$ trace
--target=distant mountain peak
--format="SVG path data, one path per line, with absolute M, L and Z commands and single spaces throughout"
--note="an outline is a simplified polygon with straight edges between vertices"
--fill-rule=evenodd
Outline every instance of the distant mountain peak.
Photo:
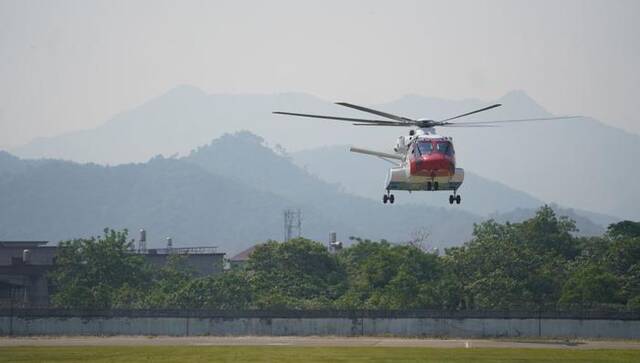
M 528 117 L 537 117 L 548 116 L 551 114 L 523 90 L 513 90 L 510 91 L 500 98 L 497 101 L 503 105 L 503 108 L 517 110 L 521 113 L 525 113 Z
M 237 143 L 248 144 L 263 145 L 265 141 L 261 136 L 255 134 L 250 131 L 246 130 L 242 130 L 237 132 L 231 133 L 226 133 L 217 139 L 213 140 L 211 144 L 223 142 L 232 142 Z
M 137 110 L 153 107 L 167 107 L 168 105 L 183 104 L 189 104 L 208 101 L 209 95 L 199 88 L 191 85 L 182 84 L 184 85 L 179 85 L 170 89 L 164 93 L 157 97 L 152 98 L 140 106 Z
M 228 152 L 232 150 L 239 149 L 243 150 L 247 148 L 255 149 L 258 148 L 264 152 L 268 149 L 265 144 L 265 140 L 260 136 L 246 130 L 242 130 L 234 133 L 226 133 L 217 138 L 214 139 L 206 145 L 198 147 L 192 150 L 189 155 L 194 156 L 200 154 L 216 153 L 221 151 Z

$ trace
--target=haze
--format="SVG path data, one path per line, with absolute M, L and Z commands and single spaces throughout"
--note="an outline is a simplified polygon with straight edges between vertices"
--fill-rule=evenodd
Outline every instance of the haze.
M 173 1 L 99 2 L 73 1 L 0 1 L 0 148 L 16 147 L 39 137 L 95 127 L 116 114 L 133 107 L 179 84 L 192 84 L 210 93 L 256 93 L 305 92 L 330 100 L 340 99 L 365 104 L 388 102 L 408 93 L 457 99 L 470 98 L 493 100 L 513 89 L 522 89 L 555 114 L 585 114 L 634 133 L 640 133 L 637 99 L 640 88 L 640 33 L 636 20 L 640 4 L 635 1 L 488 1 L 429 2 L 425 1 L 271 1 L 267 2 L 223 1 L 201 2 Z

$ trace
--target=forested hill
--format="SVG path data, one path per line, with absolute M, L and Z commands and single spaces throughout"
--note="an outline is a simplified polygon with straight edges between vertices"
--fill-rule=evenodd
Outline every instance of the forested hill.
M 248 132 L 243 132 L 232 135 L 226 135 L 194 151 L 184 160 L 198 165 L 213 173 L 218 173 L 253 188 L 271 192 L 292 201 L 302 208 L 304 216 L 303 231 L 304 236 L 317 235 L 319 240 L 326 240 L 330 230 L 334 230 L 344 239 L 350 235 L 383 238 L 394 241 L 406 241 L 418 230 L 428 230 L 431 235 L 430 242 L 435 246 L 447 246 L 460 243 L 470 237 L 473 223 L 481 220 L 478 216 L 444 204 L 440 207 L 421 205 L 384 205 L 380 202 L 352 195 L 341 191 L 339 186 L 327 183 L 298 167 L 285 155 L 280 155 L 264 145 L 262 139 Z M 314 229 L 316 222 L 309 211 L 326 216 L 334 222 L 329 229 L 320 230 Z
M 431 248 L 458 245 L 470 238 L 473 225 L 485 218 L 443 202 L 438 207 L 421 204 L 391 205 L 345 193 L 339 185 L 326 182 L 295 165 L 285 153 L 266 146 L 261 138 L 247 131 L 221 137 L 180 159 L 156 157 L 145 163 L 105 166 L 56 160 L 22 160 L 6 153 L 0 155 L 0 239 L 36 239 L 53 241 L 95 235 L 107 227 L 136 231 L 141 228 L 148 229 L 149 246 L 163 247 L 165 238 L 171 235 L 176 246 L 215 245 L 228 253 L 237 252 L 257 242 L 272 239 L 281 240 L 283 233 L 283 209 L 300 208 L 303 214 L 302 231 L 303 236 L 326 242 L 330 231 L 336 231 L 340 239 L 345 240 L 350 236 L 401 242 L 415 238 L 416 233 L 429 232 L 427 243 Z M 398 198 L 409 198 L 407 193 Z
M 469 238 L 473 225 L 480 217 L 456 209 L 410 206 L 384 206 L 380 203 L 340 192 L 339 188 L 315 178 L 296 166 L 287 158 L 264 146 L 261 139 L 248 133 L 225 136 L 181 159 L 154 158 L 147 163 L 127 164 L 113 167 L 56 160 L 22 160 L 3 152 L 0 162 L 0 239 L 35 239 L 52 241 L 96 235 L 106 227 L 135 231 L 141 228 L 148 229 L 149 246 L 162 247 L 166 236 L 173 236 L 175 246 L 216 245 L 224 252 L 234 253 L 260 241 L 282 238 L 282 211 L 287 208 L 300 208 L 303 214 L 302 235 L 319 240 L 327 240 L 330 231 L 336 231 L 342 240 L 354 236 L 385 238 L 394 241 L 406 241 L 419 229 L 429 229 L 433 246 L 448 246 L 461 243 Z
M 23 172 L 0 176 L 0 239 L 26 240 L 31 239 L 56 241 L 72 238 L 90 236 L 100 233 L 105 227 L 124 228 L 134 231 L 143 227 L 147 229 L 152 246 L 160 247 L 166 236 L 173 236 L 176 244 L 203 245 L 219 245 L 224 249 L 232 248 L 234 243 L 245 241 L 246 246 L 255 241 L 280 235 L 281 216 L 277 213 L 290 203 L 274 195 L 241 187 L 229 180 L 207 172 L 194 165 L 171 159 L 156 158 L 146 163 L 109 167 L 52 160 L 23 167 Z

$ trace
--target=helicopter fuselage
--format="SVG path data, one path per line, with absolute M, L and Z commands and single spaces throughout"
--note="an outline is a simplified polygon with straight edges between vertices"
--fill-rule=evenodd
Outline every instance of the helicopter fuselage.
M 464 179 L 464 170 L 456 167 L 455 153 L 452 138 L 430 133 L 423 132 L 410 137 L 405 147 L 404 140 L 399 141 L 400 149 L 396 148 L 397 151 L 402 151 L 406 154 L 401 165 L 390 169 L 386 184 L 386 190 L 400 190 L 413 191 L 424 190 L 428 191 L 449 190 L 456 191 L 461 185 Z

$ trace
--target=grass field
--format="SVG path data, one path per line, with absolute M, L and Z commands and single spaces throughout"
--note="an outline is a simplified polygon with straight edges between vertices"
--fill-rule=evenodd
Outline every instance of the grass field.
M 0 348 L 0 362 L 54 362 L 58 361 L 73 362 L 208 362 L 214 361 L 229 362 L 370 362 L 405 362 L 533 362 L 640 362 L 640 350 L 592 350 L 483 348 L 461 349 L 442 348 L 374 347 L 294 347 L 236 346 L 232 347 L 210 346 L 156 346 L 122 347 L 115 346 L 103 347 L 16 347 Z

